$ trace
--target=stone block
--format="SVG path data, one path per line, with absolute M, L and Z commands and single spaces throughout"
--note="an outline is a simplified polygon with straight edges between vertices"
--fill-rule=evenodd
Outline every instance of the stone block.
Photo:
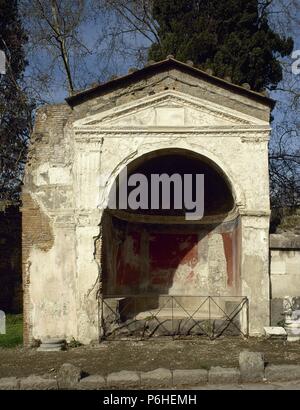
M 112 373 L 107 376 L 107 385 L 108 387 L 119 388 L 128 388 L 139 387 L 140 385 L 140 378 L 137 372 L 131 371 L 119 371 L 121 372 Z
M 261 382 L 264 378 L 264 368 L 265 364 L 264 361 L 264 356 L 261 352 L 256 352 L 242 351 L 239 356 L 239 363 L 241 379 L 242 382 Z
M 81 369 L 80 369 L 73 365 L 68 363 L 64 363 L 61 367 L 58 372 L 57 376 L 57 380 L 59 388 L 60 389 L 72 389 L 77 387 L 77 385 L 81 379 L 82 372 Z
M 208 371 L 204 369 L 192 369 L 188 370 L 174 370 L 173 373 L 173 386 L 195 385 L 202 384 L 206 384 L 208 380 Z
M 271 263 L 271 274 L 274 275 L 286 275 L 287 273 L 287 269 L 286 262 L 284 261 L 277 261 L 272 258 Z
M 269 327 L 264 327 L 265 334 L 267 338 L 278 339 L 285 339 L 287 338 L 287 334 L 286 330 L 282 327 L 278 326 L 271 326 Z
M 100 390 L 105 388 L 106 386 L 106 382 L 104 377 L 100 375 L 91 375 L 80 380 L 78 387 L 79 390 Z
M 233 368 L 212 367 L 209 371 L 208 374 L 208 380 L 209 384 L 226 384 L 239 383 L 240 379 L 240 373 L 239 369 Z
M 4 311 L 0 310 L 0 334 L 6 334 L 6 316 Z
M 9 377 L 7 378 L 1 378 L 0 381 L 0 390 L 18 390 L 19 388 L 19 382 L 17 378 L 15 377 Z
M 20 381 L 20 390 L 56 390 L 58 389 L 58 385 L 56 379 L 44 378 L 40 376 L 31 375 L 31 376 L 24 378 L 23 377 Z
M 162 368 L 158 368 L 158 369 L 152 371 L 146 372 L 142 372 L 141 375 L 141 383 L 142 387 L 149 387 L 147 388 L 156 387 L 170 387 L 172 384 L 172 374 L 170 370 Z
M 298 365 L 267 365 L 265 371 L 265 377 L 268 381 L 272 382 L 281 381 L 287 381 L 300 380 L 300 366 Z

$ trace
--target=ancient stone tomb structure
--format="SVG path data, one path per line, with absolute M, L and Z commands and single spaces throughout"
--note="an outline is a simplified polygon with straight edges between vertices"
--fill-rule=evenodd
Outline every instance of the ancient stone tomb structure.
M 39 110 L 31 143 L 23 190 L 23 264 L 25 340 L 28 345 L 35 339 L 53 337 L 74 338 L 85 344 L 98 339 L 103 333 L 103 300 L 119 302 L 134 295 L 139 297 L 139 311 L 141 315 L 149 302 L 152 309 L 165 309 L 161 304 L 163 295 L 179 295 L 184 309 L 191 311 L 199 305 L 200 297 L 220 297 L 222 310 L 237 297 L 248 297 L 250 313 L 241 319 L 241 327 L 248 327 L 250 335 L 262 335 L 264 326 L 269 325 L 269 195 L 268 162 L 269 118 L 272 102 L 265 96 L 214 77 L 191 66 L 169 58 L 125 76 L 81 92 L 69 98 L 65 104 L 46 106 Z M 126 166 L 129 173 L 158 174 L 185 174 L 197 171 L 205 176 L 205 212 L 202 220 L 188 221 L 182 213 L 171 210 L 111 210 L 105 205 L 118 176 Z

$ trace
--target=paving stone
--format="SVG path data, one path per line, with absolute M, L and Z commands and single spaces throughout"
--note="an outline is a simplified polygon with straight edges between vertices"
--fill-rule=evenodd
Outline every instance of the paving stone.
M 59 389 L 71 389 L 76 388 L 77 385 L 81 378 L 82 372 L 79 368 L 71 364 L 67 363 L 64 363 L 58 371 L 57 378 Z
M 209 384 L 224 384 L 239 383 L 240 379 L 240 373 L 239 369 L 235 368 L 212 367 L 209 371 L 208 374 L 208 380 Z
M 239 356 L 239 362 L 241 378 L 241 382 L 261 382 L 264 378 L 264 356 L 261 352 L 256 352 L 242 351 Z
M 123 387 L 139 387 L 140 385 L 140 378 L 137 372 L 131 371 L 122 371 L 118 372 L 112 373 L 107 376 L 107 386 L 110 387 L 120 388 Z
M 267 365 L 265 371 L 265 378 L 269 381 L 273 382 L 274 381 L 287 381 L 300 380 L 300 366 L 298 365 Z
M 208 380 L 208 371 L 204 369 L 191 369 L 189 370 L 174 370 L 173 373 L 173 385 L 176 386 L 185 385 L 189 385 L 206 384 Z
M 100 375 L 91 375 L 80 380 L 79 384 L 78 385 L 78 389 L 83 390 L 100 390 L 105 388 L 106 386 L 106 382 L 104 377 Z
M 172 384 L 172 374 L 170 370 L 162 368 L 160 368 L 153 371 L 147 372 L 142 372 L 141 375 L 141 385 L 145 387 L 156 387 L 171 386 Z
M 7 378 L 1 378 L 0 381 L 0 390 L 17 390 L 19 387 L 19 382 L 17 378 L 15 377 L 9 377 Z
M 26 378 L 22 378 L 20 381 L 20 389 L 23 390 L 56 390 L 58 389 L 58 385 L 56 380 L 54 379 L 44 378 L 40 376 L 30 375 L 32 376 L 30 376 Z

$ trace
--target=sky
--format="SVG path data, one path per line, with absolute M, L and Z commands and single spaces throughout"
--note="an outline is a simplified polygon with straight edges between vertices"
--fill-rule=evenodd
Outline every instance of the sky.
M 146 48 L 151 44 L 141 35 L 133 35 L 128 33 L 114 40 L 112 35 L 108 39 L 107 35 L 122 29 L 119 21 L 115 21 L 111 15 L 94 12 L 92 21 L 82 22 L 78 35 L 81 41 L 89 51 L 83 56 L 72 53 L 70 58 L 76 79 L 76 89 L 84 89 L 94 83 L 107 81 L 113 75 L 123 75 L 127 73 L 129 68 L 135 66 L 142 68 L 130 51 L 131 49 L 141 47 Z M 39 94 L 41 101 L 45 103 L 52 103 L 63 102 L 68 95 L 65 82 L 65 75 L 58 61 L 49 49 L 33 46 L 29 43 L 28 65 L 25 75 L 34 92 Z M 300 104 L 296 107 L 291 107 L 292 94 L 280 91 L 272 91 L 269 96 L 278 101 L 273 112 L 274 119 L 272 126 L 274 130 L 285 122 L 297 124 L 298 111 Z M 278 86 L 279 90 L 291 87 L 300 94 L 300 74 L 292 75 L 292 59 L 284 59 L 284 79 Z M 300 50 L 300 6 L 295 15 L 296 19 L 287 24 L 285 20 L 279 28 L 284 35 L 294 37 L 294 50 Z M 49 87 L 42 88 L 40 80 L 41 74 L 47 77 Z M 299 137 L 292 143 L 300 147 Z M 275 132 L 273 131 L 273 140 L 276 145 Z M 274 12 L 276 12 L 276 2 L 281 0 L 275 0 Z
M 75 90 L 87 88 L 94 83 L 107 81 L 112 76 L 127 74 L 129 68 L 137 65 L 137 61 L 129 50 L 136 48 L 150 46 L 142 35 L 133 35 L 129 33 L 114 39 L 114 33 L 121 28 L 118 21 L 115 21 L 113 16 L 105 12 L 98 12 L 93 15 L 91 20 L 83 21 L 78 31 L 78 37 L 81 43 L 85 46 L 82 54 L 75 51 L 70 53 L 70 59 L 73 75 L 75 79 Z M 68 95 L 65 79 L 65 73 L 62 69 L 61 60 L 55 57 L 56 50 L 43 46 L 37 46 L 29 41 L 26 51 L 28 58 L 28 65 L 25 74 L 28 84 L 41 95 L 43 102 L 56 103 L 62 102 Z M 47 89 L 41 88 L 40 83 L 40 78 L 41 72 L 45 77 L 49 76 L 49 83 Z M 25 19 L 25 27 L 28 31 L 32 20 Z M 141 68 L 140 64 L 137 68 Z

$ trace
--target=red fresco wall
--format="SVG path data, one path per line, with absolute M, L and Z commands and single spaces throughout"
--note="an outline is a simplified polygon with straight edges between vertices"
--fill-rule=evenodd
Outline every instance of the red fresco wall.
M 198 283 L 202 273 L 200 267 L 205 263 L 210 264 L 208 257 L 208 240 L 211 235 L 218 235 L 220 246 L 212 252 L 223 252 L 225 276 L 224 286 L 228 289 L 230 294 L 238 292 L 239 282 L 239 230 L 238 225 L 226 229 L 222 229 L 218 232 L 209 232 L 205 235 L 194 228 L 187 232 L 174 231 L 167 228 L 156 230 L 150 225 L 143 224 L 139 226 L 135 225 L 124 230 L 122 235 L 116 234 L 117 238 L 123 238 L 116 241 L 113 236 L 110 246 L 115 248 L 113 252 L 116 260 L 109 266 L 116 272 L 107 272 L 109 284 L 107 294 L 132 294 L 149 293 L 154 291 L 166 295 L 176 280 L 181 282 L 179 288 L 192 287 Z
M 193 270 L 198 261 L 198 235 L 158 233 L 151 233 L 149 240 L 149 261 L 150 285 L 161 285 L 165 287 L 171 287 L 172 283 L 172 272 L 182 265 L 187 265 L 189 272 L 186 276 L 187 281 L 194 275 Z
M 117 276 L 116 274 L 117 286 L 118 288 L 127 287 L 137 288 L 139 286 L 141 270 L 140 266 L 141 238 L 141 232 L 131 232 L 128 234 L 129 240 L 128 240 L 118 247 L 117 254 Z M 128 242 L 132 246 L 128 247 Z M 134 255 L 134 258 L 131 256 Z

